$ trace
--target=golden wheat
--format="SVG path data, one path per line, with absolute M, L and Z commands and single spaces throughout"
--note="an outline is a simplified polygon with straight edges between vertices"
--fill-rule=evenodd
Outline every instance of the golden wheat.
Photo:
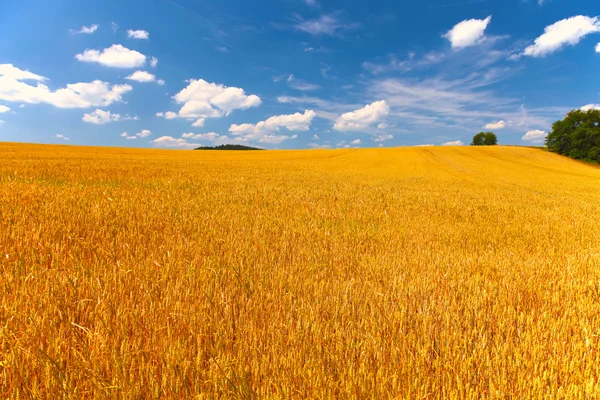
M 0 144 L 0 398 L 130 399 L 237 398 L 310 398 L 495 399 L 600 398 L 600 170 L 537 149 L 517 148 L 412 148 L 318 151 L 192 152 Z

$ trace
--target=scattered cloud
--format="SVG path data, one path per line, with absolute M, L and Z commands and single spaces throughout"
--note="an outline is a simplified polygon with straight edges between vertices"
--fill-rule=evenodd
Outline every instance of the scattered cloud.
M 219 52 L 224 53 L 228 53 L 229 51 L 227 47 L 223 46 L 216 46 L 215 49 Z
M 464 145 L 462 141 L 458 140 L 456 141 L 452 141 L 443 143 L 442 146 L 462 146 Z
M 452 48 L 456 50 L 476 45 L 482 42 L 485 38 L 484 33 L 488 25 L 491 21 L 491 16 L 486 17 L 488 18 L 482 20 L 476 19 L 465 20 L 455 25 L 452 29 L 442 36 L 450 41 Z
M 600 43 L 598 43 L 595 48 L 595 52 L 598 53 L 600 53 Z
M 151 135 L 153 133 L 149 130 L 145 129 L 135 135 L 138 137 L 143 138 Z
M 543 57 L 556 51 L 568 45 L 575 45 L 579 43 L 582 38 L 591 33 L 600 32 L 600 19 L 596 17 L 578 16 L 564 19 L 546 27 L 543 34 L 536 39 L 533 44 L 527 47 L 521 55 L 536 57 Z
M 98 30 L 99 26 L 100 25 L 94 24 L 88 27 L 86 26 L 82 26 L 79 30 L 75 30 L 71 29 L 68 31 L 72 34 L 92 34 Z
M 341 16 L 341 12 L 334 12 L 336 13 L 324 14 L 315 19 L 305 20 L 298 16 L 297 17 L 297 23 L 295 26 L 296 29 L 316 36 L 322 35 L 337 36 L 342 36 L 342 33 L 360 27 L 360 24 L 351 22 L 343 22 Z
M 128 38 L 137 39 L 142 39 L 146 40 L 149 39 L 149 34 L 147 31 L 143 30 L 133 30 L 129 29 L 128 31 L 127 29 L 127 34 Z
M 158 65 L 158 58 L 154 57 L 151 57 L 150 64 L 151 67 L 154 68 Z
M 198 119 L 192 123 L 192 127 L 203 127 L 205 123 L 205 118 L 200 118 Z
M 328 144 L 327 144 L 309 143 L 308 142 L 308 147 L 315 149 L 330 149 L 332 145 Z
M 61 134 L 56 134 L 54 137 L 58 139 L 61 139 L 65 141 L 69 141 L 70 139 L 67 137 Z
M 486 124 L 483 128 L 488 129 L 495 129 L 497 130 L 502 129 L 506 127 L 506 125 L 505 121 L 501 120 L 499 121 Z
M 529 130 L 522 138 L 522 140 L 527 141 L 534 143 L 543 143 L 545 140 L 546 134 L 547 133 L 541 130 Z
M 316 134 L 313 135 L 313 140 L 318 140 L 321 138 Z
M 390 134 L 384 133 L 378 133 L 371 139 L 375 142 L 381 142 L 389 140 L 394 139 L 394 136 Z
M 582 107 L 581 108 L 582 111 L 596 110 L 600 110 L 600 104 L 589 104 Z
M 259 106 L 262 102 L 260 98 L 256 95 L 247 95 L 243 89 L 235 87 L 227 87 L 221 84 L 210 83 L 202 79 L 199 80 L 191 79 L 187 87 L 183 89 L 173 97 L 176 103 L 183 104 L 178 113 L 170 112 L 164 113 L 164 116 L 169 119 L 168 115 L 173 118 L 178 117 L 193 120 L 208 118 L 218 118 L 227 115 L 235 110 L 242 110 Z
M 83 108 L 103 106 L 107 106 L 115 102 L 121 102 L 123 94 L 133 90 L 130 85 L 111 85 L 106 82 L 98 80 L 87 83 L 81 83 L 67 84 L 66 88 L 61 88 L 55 91 L 50 90 L 43 82 L 48 78 L 14 67 L 10 64 L 0 64 L 0 100 L 14 102 L 34 104 L 43 103 L 50 104 L 59 108 Z M 29 80 L 37 81 L 36 87 L 24 82 Z
M 303 114 L 298 113 L 287 115 L 280 115 L 271 117 L 264 121 L 261 121 L 256 124 L 240 124 L 242 125 L 232 124 L 230 127 L 229 132 L 236 136 L 243 138 L 245 140 L 277 144 L 288 139 L 293 139 L 297 137 L 296 135 L 283 135 L 277 134 L 281 128 L 285 128 L 289 131 L 306 131 L 310 128 L 312 121 L 317 114 L 312 110 L 306 110 Z
M 225 144 L 229 142 L 236 141 L 241 141 L 235 138 L 231 138 L 226 135 L 221 135 L 217 133 L 213 132 L 197 134 L 191 133 L 186 133 L 182 134 L 182 138 L 187 139 L 206 141 L 216 144 Z
M 117 23 L 113 22 L 111 24 L 111 31 L 112 29 L 113 33 L 116 33 L 118 31 L 119 27 L 119 25 Z
M 172 148 L 187 149 L 194 149 L 202 145 L 198 143 L 189 143 L 186 139 L 180 138 L 174 138 L 171 136 L 162 136 L 150 142 L 160 147 Z
M 82 121 L 93 124 L 102 125 L 110 122 L 114 122 L 124 120 L 137 120 L 140 119 L 136 116 L 132 117 L 128 115 L 122 116 L 119 114 L 113 114 L 109 111 L 104 111 L 100 109 L 97 109 L 93 112 L 84 114 Z
M 139 67 L 145 64 L 146 60 L 146 56 L 134 50 L 131 50 L 119 44 L 113 44 L 112 46 L 101 51 L 92 49 L 87 49 L 82 53 L 75 56 L 76 59 L 83 62 L 92 62 L 101 64 L 108 67 L 119 68 L 132 68 Z
M 136 71 L 132 74 L 126 77 L 125 79 L 132 80 L 139 82 L 153 82 L 155 79 L 155 75 L 145 71 L 137 70 L 139 71 Z
M 0 105 L 0 114 L 3 113 L 5 113 L 11 110 L 9 107 L 2 105 Z
M 165 84 L 165 80 L 161 79 L 158 79 L 157 82 L 158 85 L 163 86 Z
M 350 144 L 357 145 L 361 144 L 361 140 L 359 139 L 357 139 L 352 141 L 351 140 Z
M 390 108 L 385 100 L 381 100 L 368 105 L 360 109 L 341 115 L 334 124 L 333 129 L 340 131 L 359 131 L 367 129 L 373 124 L 379 122 L 389 114 Z
M 390 128 L 390 125 L 385 123 L 380 123 L 377 125 L 377 129 L 381 129 L 381 130 Z
M 157 117 L 161 117 L 167 119 L 173 119 L 178 118 L 178 114 L 174 112 L 169 111 L 164 113 L 162 112 L 155 113 Z

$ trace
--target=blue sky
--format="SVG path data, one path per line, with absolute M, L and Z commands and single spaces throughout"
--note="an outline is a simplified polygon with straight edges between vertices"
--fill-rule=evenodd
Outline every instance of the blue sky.
M 600 8 L 595 0 L 516 0 L 336 1 L 314 0 L 244 1 L 164 0 L 83 2 L 71 0 L 1 1 L 0 6 L 0 141 L 143 147 L 192 148 L 201 145 L 236 143 L 283 149 L 469 144 L 473 134 L 483 130 L 494 130 L 501 144 L 539 144 L 546 132 L 571 109 L 600 107 Z

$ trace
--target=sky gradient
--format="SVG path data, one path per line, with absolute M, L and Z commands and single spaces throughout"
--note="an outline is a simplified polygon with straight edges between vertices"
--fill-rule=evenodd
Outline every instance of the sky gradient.
M 500 144 L 534 145 L 542 143 L 545 133 L 572 108 L 600 108 L 600 12 L 596 0 L 435 0 L 418 2 L 286 0 L 274 1 L 138 0 L 97 2 L 32 0 L 0 3 L 0 141 L 139 147 L 192 148 L 202 145 L 237 143 L 268 148 L 288 149 L 469 144 L 473 135 L 482 130 L 496 132 Z

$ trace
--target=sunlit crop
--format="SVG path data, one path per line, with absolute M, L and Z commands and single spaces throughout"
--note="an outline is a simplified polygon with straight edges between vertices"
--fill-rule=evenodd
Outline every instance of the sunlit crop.
M 415 148 L 309 151 L 219 152 L 141 150 L 0 144 L 0 398 L 107 399 L 265 398 L 498 399 L 600 398 L 600 170 L 538 149 L 518 148 Z

